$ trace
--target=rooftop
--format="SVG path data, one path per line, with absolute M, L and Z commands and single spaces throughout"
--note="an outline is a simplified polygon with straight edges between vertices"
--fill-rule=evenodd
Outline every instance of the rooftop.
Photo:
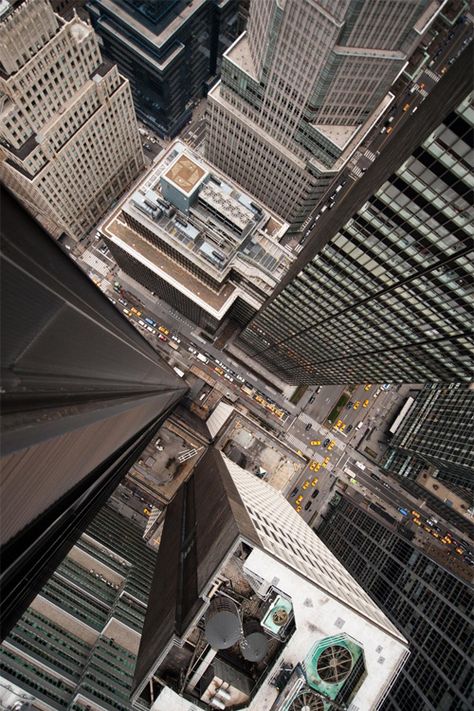
M 250 51 L 247 39 L 246 32 L 239 37 L 229 49 L 225 52 L 224 56 L 231 61 L 248 74 L 254 79 L 258 80 L 255 67 Z
M 118 26 L 124 26 L 132 30 L 137 37 L 158 48 L 162 48 L 180 29 L 208 0 L 179 0 L 163 15 L 155 23 L 141 12 L 136 10 L 129 4 L 123 0 L 95 0 L 95 5 L 102 9 L 109 16 L 118 22 Z
M 287 223 L 264 207 L 177 139 L 170 146 L 159 162 L 155 164 L 142 182 L 134 188 L 103 226 L 104 236 L 116 242 L 119 247 L 144 263 L 152 270 L 216 317 L 221 318 L 239 294 L 255 308 L 259 308 L 265 295 L 269 295 L 286 272 L 294 256 L 281 241 L 287 230 Z M 243 277 L 238 285 L 232 277 L 236 272 Z
M 359 131 L 360 125 L 353 126 L 312 124 L 315 129 L 329 140 L 341 150 L 343 150 L 347 144 L 358 131 Z
M 201 182 L 207 173 L 189 156 L 181 153 L 172 165 L 163 175 L 167 180 L 171 182 L 179 189 L 188 195 Z

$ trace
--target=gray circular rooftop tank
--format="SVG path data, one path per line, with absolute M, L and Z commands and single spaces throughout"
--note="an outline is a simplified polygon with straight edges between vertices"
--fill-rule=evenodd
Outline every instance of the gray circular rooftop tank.
M 263 632 L 259 623 L 257 620 L 251 619 L 244 623 L 244 637 L 240 643 L 240 647 L 242 655 L 246 660 L 253 662 L 259 662 L 265 657 L 268 647 L 268 642 L 267 638 Z
M 237 605 L 230 598 L 216 596 L 211 602 L 206 615 L 205 626 L 205 635 L 207 640 L 214 649 L 225 649 L 234 645 L 239 639 L 241 635 L 241 624 Z

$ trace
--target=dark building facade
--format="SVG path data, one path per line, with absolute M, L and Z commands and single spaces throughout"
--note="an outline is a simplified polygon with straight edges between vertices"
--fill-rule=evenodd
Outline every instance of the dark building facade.
M 2 635 L 7 632 L 139 455 L 188 388 L 62 250 L 5 190 L 2 195 L 1 315 L 2 379 L 2 474 L 0 494 L 1 509 L 2 595 Z
M 474 422 L 474 389 L 468 384 L 453 383 L 444 385 L 428 383 L 418 394 L 393 438 L 385 455 L 383 466 L 386 470 L 414 480 L 428 464 L 437 469 L 437 478 L 455 485 L 474 487 L 474 444 L 473 440 Z
M 238 0 L 167 0 L 156 2 L 139 2 L 135 0 L 90 0 L 87 6 L 94 28 L 101 38 L 104 54 L 117 63 L 122 73 L 130 80 L 136 110 L 140 119 L 162 136 L 174 136 L 190 118 L 194 102 L 205 95 L 220 66 L 220 57 L 236 37 L 238 28 Z
M 39 702 L 42 708 L 64 708 L 127 711 L 133 707 L 129 700 L 136 657 L 144 619 L 156 554 L 143 540 L 143 530 L 108 506 L 104 506 L 58 567 L 0 646 L 0 703 L 4 687 L 17 688 L 16 698 L 25 700 L 25 694 L 33 707 Z M 13 692 L 8 701 L 13 704 Z
M 471 651 L 473 630 L 471 586 L 446 570 L 407 541 L 344 497 L 318 529 L 318 534 L 322 540 L 399 628 L 408 639 L 411 653 L 381 709 L 387 711 L 469 711 L 474 705 L 473 684 L 474 672 Z
M 471 380 L 473 371 L 472 295 L 473 219 L 470 195 L 473 117 L 469 97 L 472 81 L 472 53 L 469 44 L 413 115 L 387 144 L 363 177 L 331 211 L 327 211 L 317 223 L 294 268 L 290 269 L 280 288 L 240 336 L 242 344 L 255 359 L 290 383 L 405 382 L 457 382 Z

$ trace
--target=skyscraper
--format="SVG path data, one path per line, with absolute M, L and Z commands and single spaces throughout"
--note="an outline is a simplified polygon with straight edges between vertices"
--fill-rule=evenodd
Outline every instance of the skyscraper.
M 0 135 L 0 178 L 57 237 L 63 231 L 77 239 L 85 235 L 137 175 L 144 163 L 129 83 L 119 73 L 115 66 L 103 61 L 96 36 L 91 27 L 76 16 L 67 22 L 54 13 L 47 0 L 27 0 L 21 4 L 4 2 L 0 10 L 0 89 L 2 93 Z
M 155 711 L 179 711 L 193 707 L 222 709 L 240 704 L 253 711 L 296 711 L 309 708 L 321 711 L 332 703 L 371 710 L 382 700 L 407 657 L 404 638 L 277 491 L 212 448 L 203 456 L 191 477 L 182 486 L 167 510 L 138 658 L 132 699 L 154 700 Z
M 470 711 L 474 703 L 472 680 L 474 671 L 471 650 L 473 624 L 472 611 L 472 586 L 449 572 L 419 549 L 344 496 L 341 501 L 319 528 L 318 533 L 324 543 L 400 629 L 409 641 L 410 655 L 386 700 L 381 707 L 381 711 L 409 711 L 416 708 L 425 711 Z
M 264 0 L 251 3 L 247 30 L 223 56 L 221 82 L 209 92 L 207 157 L 297 229 L 301 225 L 391 101 L 388 91 L 405 66 L 408 57 L 443 4 L 426 0 L 403 0 L 394 4 L 379 0 L 337 3 L 306 0 Z
M 104 506 L 83 533 L 0 646 L 0 706 L 13 709 L 14 696 L 18 700 L 25 694 L 29 694 L 32 708 L 68 708 L 124 711 L 132 708 L 129 699 L 134 669 L 156 557 L 156 553 L 144 543 L 142 530 L 108 506 Z M 10 694 L 10 706 L 2 705 L 6 693 Z
M 205 96 L 210 79 L 215 80 L 221 56 L 237 36 L 238 12 L 238 0 L 164 0 L 144 2 L 140 0 L 90 0 L 87 6 L 95 29 L 102 39 L 104 54 L 116 62 L 121 71 L 131 82 L 135 105 L 139 117 L 162 136 L 174 136 L 191 117 L 194 102 Z
M 474 430 L 474 390 L 471 384 L 452 383 L 443 385 L 428 383 L 417 395 L 410 408 L 394 434 L 384 458 L 383 468 L 400 476 L 415 479 L 423 470 L 431 466 L 439 479 L 454 484 L 474 488 L 474 446 L 472 434 Z
M 188 389 L 149 345 L 59 247 L 10 195 L 3 191 L 1 228 L 2 244 L 1 264 L 2 426 L 2 477 L 0 486 L 2 575 L 2 636 L 7 632 L 154 435 L 163 420 Z
M 171 144 L 143 180 L 102 224 L 100 230 L 119 266 L 134 278 L 212 334 L 230 318 L 242 326 L 247 324 L 282 279 L 294 257 L 290 249 L 282 244 L 288 225 L 210 165 L 178 139 Z
M 334 210 L 326 212 L 315 225 L 308 242 L 276 292 L 242 334 L 242 342 L 253 357 L 291 383 L 309 383 L 463 381 L 473 378 L 472 297 L 473 213 L 470 204 L 470 146 L 474 121 L 469 95 L 472 75 L 471 51 L 468 46 L 397 134 L 396 141 L 389 141 L 362 179 L 355 183 Z

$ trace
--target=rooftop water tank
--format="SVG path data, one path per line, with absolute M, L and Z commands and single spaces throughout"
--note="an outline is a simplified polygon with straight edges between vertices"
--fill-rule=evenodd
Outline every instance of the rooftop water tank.
M 225 649 L 234 645 L 239 639 L 241 635 L 241 624 L 237 605 L 229 598 L 217 596 L 212 600 L 206 615 L 205 626 L 205 636 L 210 645 L 215 649 Z
M 263 632 L 258 620 L 250 619 L 244 623 L 244 629 L 243 627 L 244 636 L 240 643 L 240 647 L 242 655 L 246 660 L 253 662 L 260 662 L 265 656 L 268 649 L 268 640 Z

